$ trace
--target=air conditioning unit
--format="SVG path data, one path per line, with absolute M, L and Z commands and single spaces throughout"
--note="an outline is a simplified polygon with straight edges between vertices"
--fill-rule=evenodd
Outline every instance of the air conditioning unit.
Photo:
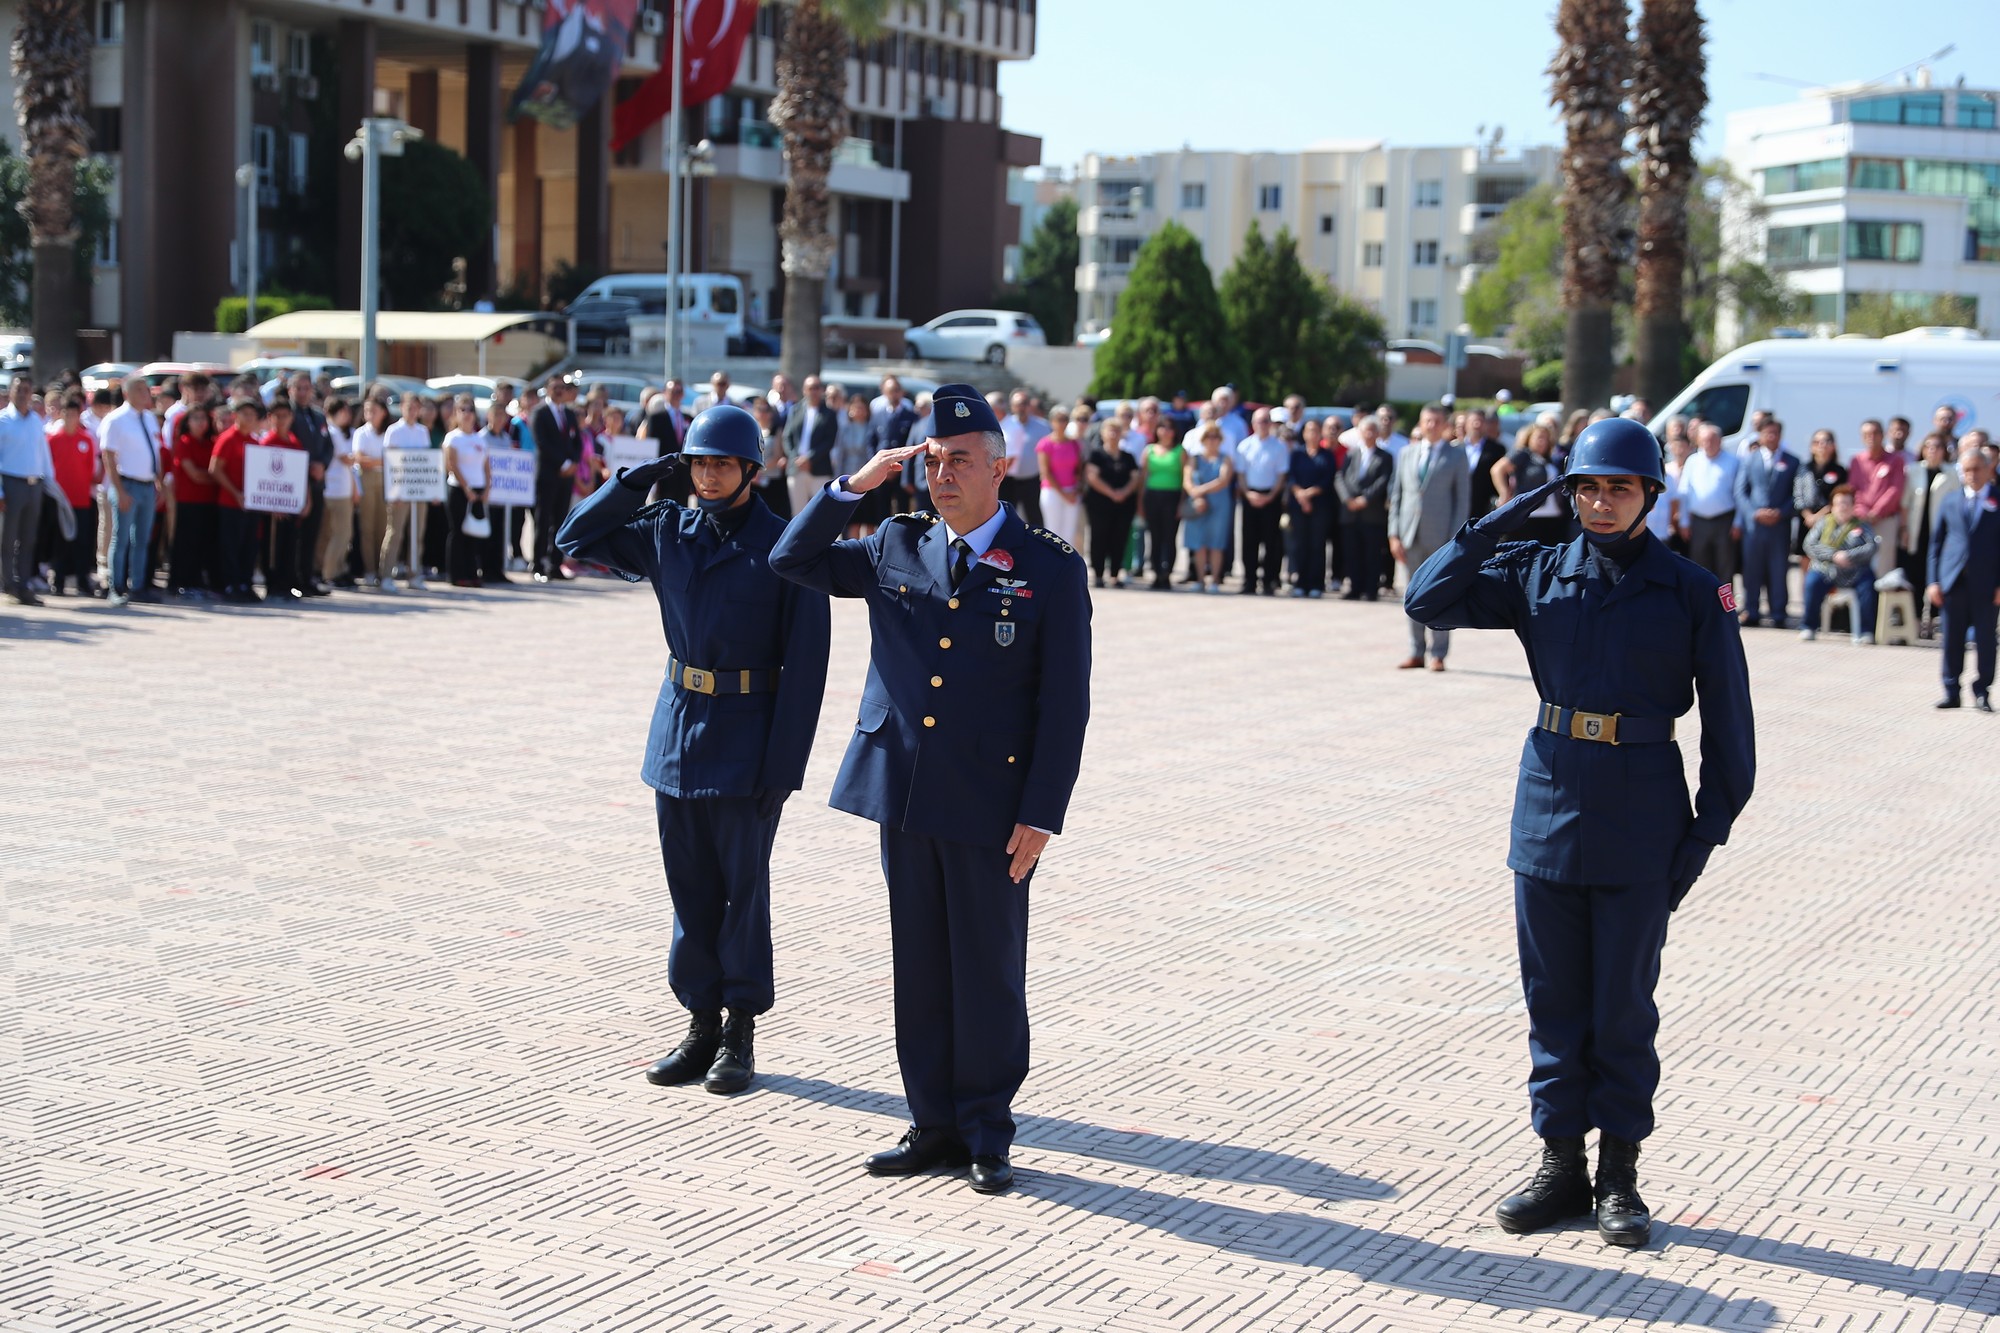
M 252 78 L 253 90 L 276 93 L 280 86 L 280 78 L 274 68 L 253 70 Z
M 320 94 L 319 80 L 315 76 L 306 75 L 297 77 L 296 88 L 299 96 L 305 100 L 316 100 Z
M 658 36 L 664 33 L 666 18 L 659 10 L 648 9 L 639 13 L 639 26 L 642 33 L 653 36 Z

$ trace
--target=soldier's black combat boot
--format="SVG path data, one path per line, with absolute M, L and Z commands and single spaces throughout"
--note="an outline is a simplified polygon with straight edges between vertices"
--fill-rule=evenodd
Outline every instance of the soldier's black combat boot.
M 1650 1237 L 1650 1215 L 1638 1191 L 1635 1168 L 1640 1144 L 1600 1132 L 1594 1190 L 1596 1221 L 1602 1240 L 1611 1245 L 1633 1249 L 1645 1245 Z
M 1533 1180 L 1523 1192 L 1505 1198 L 1495 1209 L 1496 1220 L 1505 1232 L 1521 1234 L 1537 1231 L 1567 1220 L 1588 1215 L 1592 1208 L 1592 1192 L 1587 1169 L 1584 1139 L 1580 1136 L 1545 1136 L 1541 1161 Z
M 648 1068 L 645 1076 L 650 1083 L 662 1086 L 678 1085 L 704 1078 L 715 1059 L 722 1026 L 721 1010 L 699 1010 L 692 1012 L 688 1033 L 681 1044 L 671 1053 Z
M 741 1092 L 749 1087 L 754 1075 L 754 1051 L 755 1016 L 732 1011 L 722 1027 L 717 1053 L 704 1081 L 704 1087 L 712 1093 L 729 1094 Z

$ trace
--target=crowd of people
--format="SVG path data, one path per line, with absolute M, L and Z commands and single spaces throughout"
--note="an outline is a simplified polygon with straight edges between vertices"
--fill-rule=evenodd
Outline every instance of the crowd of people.
M 607 443 L 630 424 L 600 388 L 582 396 L 572 379 L 552 375 L 537 392 L 499 383 L 483 413 L 469 395 L 333 398 L 325 381 L 294 374 L 273 394 L 248 375 L 223 385 L 195 373 L 154 386 L 137 378 L 87 394 L 73 374 L 42 391 L 16 375 L 0 418 L 4 590 L 19 603 L 72 592 L 122 604 L 174 596 L 246 603 L 425 585 L 431 577 L 469 588 L 527 573 L 543 583 L 577 575 L 552 542 L 568 509 L 608 479 Z M 1024 517 L 1084 551 L 1094 585 L 1254 595 L 1377 601 L 1471 520 L 1559 473 L 1576 435 L 1609 410 L 1522 423 L 1503 399 L 1498 411 L 1429 404 L 1407 424 L 1387 402 L 1334 416 L 1294 395 L 1273 406 L 1246 404 L 1226 385 L 1204 400 L 1143 398 L 1102 413 L 1090 397 L 1049 407 L 1027 390 L 986 396 L 1008 445 L 1003 495 Z M 1784 424 L 1760 413 L 1739 449 L 1726 452 L 1718 423 L 1671 418 L 1663 434 L 1668 490 L 1646 518 L 1654 534 L 1740 591 L 1745 626 L 1794 624 L 1788 574 L 1801 571 L 1800 635 L 1815 638 L 1828 596 L 1842 594 L 1854 642 L 1874 641 L 1877 590 L 1899 584 L 1919 592 L 1919 637 L 1930 637 L 1945 600 L 1931 564 L 1944 498 L 1992 471 L 1993 445 L 1942 407 L 1920 440 L 1904 417 L 1859 423 L 1860 451 L 1843 462 L 1835 428 L 1817 428 L 1804 455 L 1788 450 Z M 762 433 L 764 464 L 754 483 L 766 506 L 787 519 L 830 479 L 858 471 L 875 453 L 937 434 L 931 401 L 888 375 L 873 398 L 811 376 L 744 395 L 719 371 L 692 401 L 679 381 L 645 393 L 636 435 L 673 452 L 695 416 L 718 401 L 750 408 Z M 243 451 L 250 443 L 305 451 L 311 480 L 304 514 L 263 514 L 243 507 Z M 441 449 L 449 484 L 443 504 L 387 500 L 383 455 L 393 449 Z M 503 516 L 486 512 L 493 452 L 518 447 L 537 451 L 536 502 Z M 925 470 L 909 465 L 899 483 L 874 490 L 851 517 L 850 536 L 868 533 L 892 514 L 928 508 Z M 1444 669 L 1450 635 L 1411 624 L 1406 668 Z M 1560 544 L 1577 531 L 1565 502 L 1552 496 L 1521 535 Z

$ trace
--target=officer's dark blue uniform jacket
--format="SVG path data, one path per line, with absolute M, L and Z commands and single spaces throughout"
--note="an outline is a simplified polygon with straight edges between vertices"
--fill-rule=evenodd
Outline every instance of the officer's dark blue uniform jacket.
M 1079 768 L 1089 705 L 1091 609 L 1083 560 L 1060 539 L 1024 524 L 1010 507 L 989 551 L 1006 551 L 1012 570 L 976 563 L 955 596 L 950 589 L 950 555 L 945 525 L 933 515 L 896 515 L 864 539 L 836 541 L 854 508 L 823 489 L 791 523 L 771 555 L 774 570 L 820 592 L 867 600 L 873 633 L 871 663 L 852 738 L 830 805 L 903 832 L 1003 849 L 1018 823 L 1060 834 Z
M 801 788 L 822 702 L 830 637 L 830 608 L 824 596 L 775 576 L 768 557 L 785 524 L 754 497 L 742 527 L 722 541 L 701 512 L 669 501 L 647 506 L 644 495 L 609 481 L 569 514 L 555 541 L 565 555 L 602 564 L 630 582 L 651 581 L 657 594 L 666 639 L 673 656 L 690 667 L 719 671 L 783 669 L 776 692 L 705 696 L 666 682 L 655 705 L 642 778 L 665 795 L 680 797 L 742 797 Z
M 1691 812 L 1681 751 L 1675 742 L 1609 745 L 1531 728 L 1522 751 L 1508 866 L 1517 872 L 1563 883 L 1608 886 L 1665 880 L 1674 847 L 1689 833 L 1720 846 L 1751 794 L 1755 768 L 1754 726 L 1739 625 L 1713 574 L 1652 540 L 1614 586 L 1592 570 L 1584 537 L 1560 547 L 1498 541 L 1468 525 L 1412 575 L 1405 603 L 1409 616 L 1436 629 L 1512 628 L 1523 643 L 1542 702 L 1590 712 L 1653 719 L 1680 718 L 1693 708 L 1698 685 L 1702 724 L 1699 790 Z

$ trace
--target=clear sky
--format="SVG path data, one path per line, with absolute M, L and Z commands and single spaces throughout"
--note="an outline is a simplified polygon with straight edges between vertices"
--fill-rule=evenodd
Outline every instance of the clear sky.
M 1399 145 L 1471 143 L 1480 124 L 1504 126 L 1509 146 L 1559 141 L 1544 70 L 1554 46 L 1552 0 L 1039 0 L 1037 55 L 1002 67 L 1003 120 L 1008 128 L 1043 138 L 1043 163 L 1071 167 L 1088 151 L 1122 154 L 1178 149 L 1295 150 L 1325 138 L 1382 138 Z M 1794 99 L 1798 86 L 1874 79 L 1955 43 L 1957 50 L 1934 63 L 1936 83 L 2000 86 L 2000 0 L 1701 0 L 1708 31 L 1710 118 L 1704 132 L 1703 153 L 1720 148 L 1722 114 Z

